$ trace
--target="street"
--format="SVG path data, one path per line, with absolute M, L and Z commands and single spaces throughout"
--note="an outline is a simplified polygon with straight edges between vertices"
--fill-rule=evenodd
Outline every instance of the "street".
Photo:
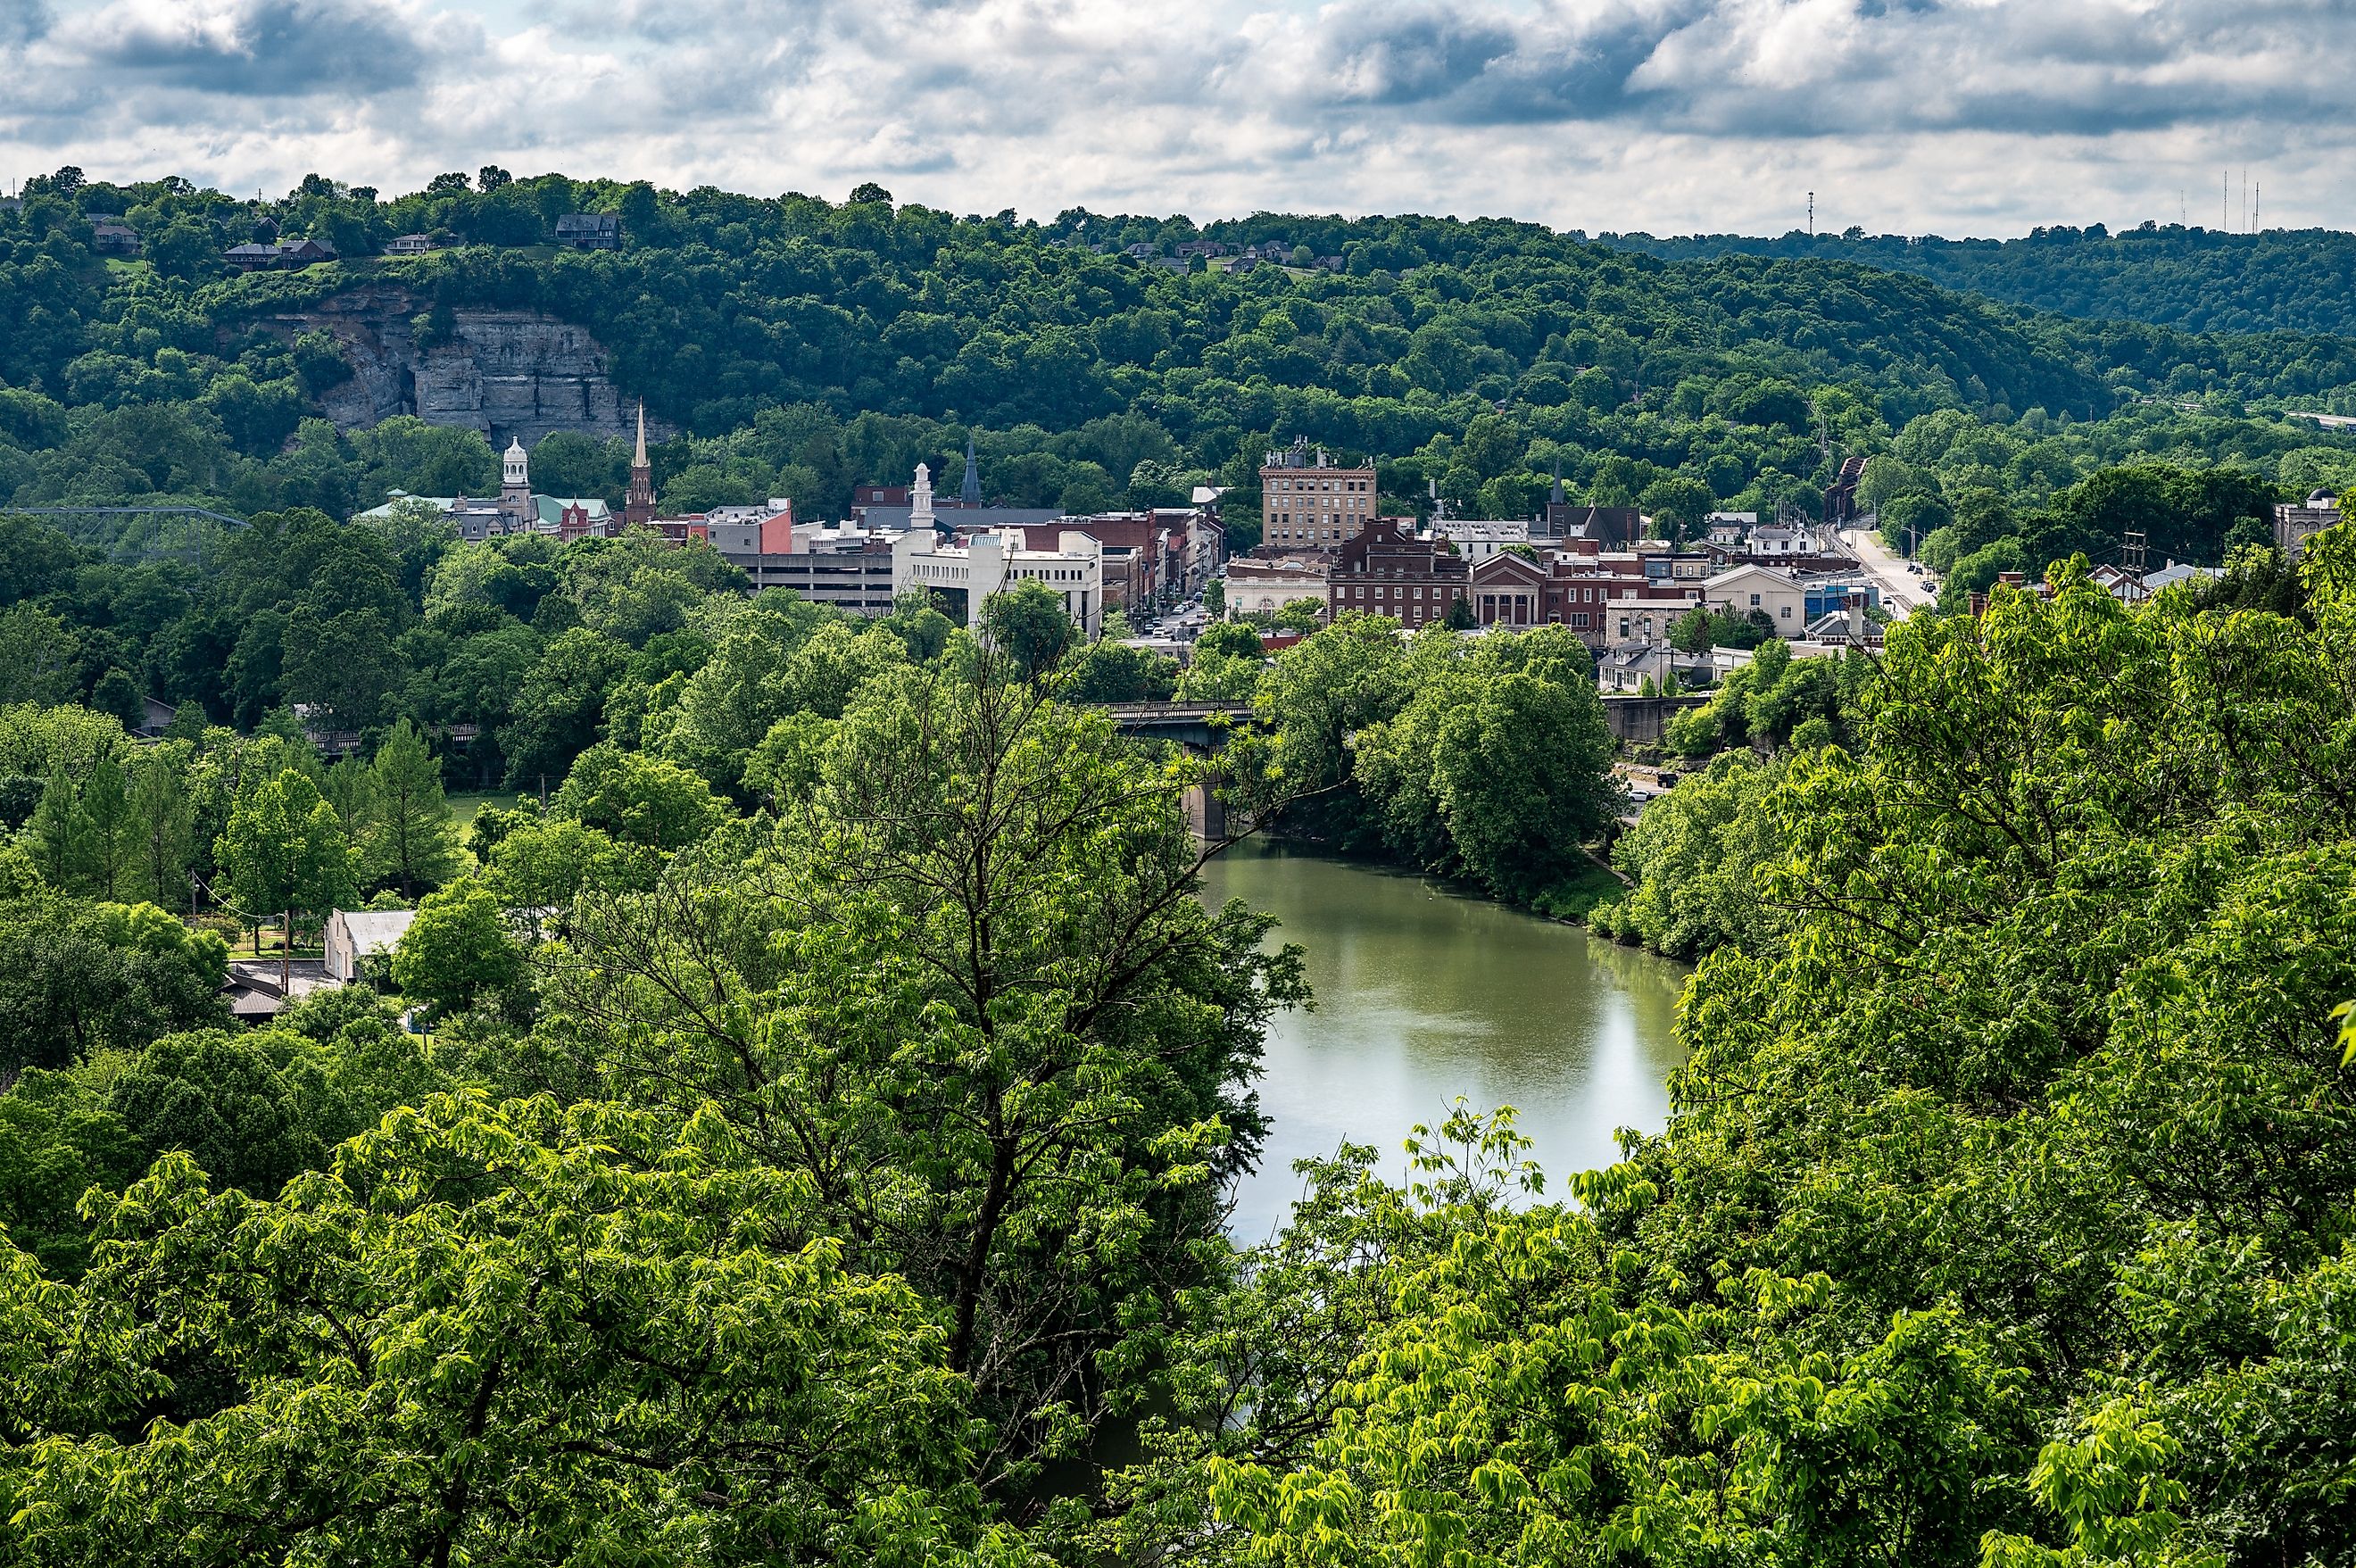
M 1902 618 L 1914 606 L 1933 600 L 1922 579 L 1909 571 L 1903 559 L 1890 551 L 1875 530 L 1853 527 L 1843 530 L 1842 535 L 1858 559 L 1864 571 L 1880 588 L 1882 605 L 1893 619 Z

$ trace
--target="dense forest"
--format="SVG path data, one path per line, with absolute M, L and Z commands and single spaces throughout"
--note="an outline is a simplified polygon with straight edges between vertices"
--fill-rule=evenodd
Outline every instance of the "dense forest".
M 1120 674 L 1041 589 L 992 601 L 985 643 L 919 607 L 863 631 L 787 599 L 660 588 L 636 573 L 553 586 L 590 621 L 556 638 L 619 674 L 564 716 L 579 751 L 558 789 L 453 825 L 422 737 L 396 721 L 369 756 L 326 762 L 298 728 L 183 723 L 152 746 L 82 706 L 0 707 L 0 748 L 33 810 L 0 856 L 0 1487 L 6 1564 L 486 1562 L 1096 1563 L 2265 1565 L 2349 1560 L 2356 1118 L 2335 1010 L 2356 994 L 2356 537 L 2334 530 L 2288 575 L 2253 549 L 2229 577 L 2128 607 L 2065 565 L 2051 596 L 2000 587 L 1987 616 L 1911 619 L 1875 660 L 1759 660 L 1712 705 L 1728 749 L 1648 814 L 1618 857 L 1638 890 L 1597 923 L 1704 959 L 1684 997 L 1672 1121 L 1595 1173 L 1537 1171 L 1506 1113 L 1468 1108 L 1415 1136 L 1403 1184 L 1365 1147 L 1312 1163 L 1292 1220 L 1261 1247 L 1223 1237 L 1221 1192 L 1262 1133 L 1251 1081 L 1272 1011 L 1311 1001 L 1282 934 L 1243 906 L 1205 907 L 1179 801 L 1203 767 L 1122 738 L 1075 698 Z M 1210 658 L 1254 703 L 1221 775 L 1239 820 L 1355 843 L 1544 905 L 1620 805 L 1587 650 L 1557 628 L 1478 640 L 1352 614 L 1268 662 L 1236 632 Z M 375 983 L 318 993 L 259 1029 L 231 1026 L 213 987 L 263 909 L 308 924 L 354 897 L 419 912 Z
M 2080 317 L 2142 322 L 2197 333 L 2318 333 L 2345 336 L 2355 330 L 2356 235 L 2331 230 L 2272 230 L 2252 233 L 2152 222 L 2113 233 L 2103 225 L 2040 227 L 2026 238 L 2003 241 L 1865 234 L 1860 228 L 1813 235 L 1795 231 L 1775 238 L 1712 234 L 1661 239 L 1640 233 L 1599 235 L 1603 245 L 1669 260 L 1708 260 L 1738 255 L 1841 262 L 1918 274 L 1949 288 L 2042 311 Z

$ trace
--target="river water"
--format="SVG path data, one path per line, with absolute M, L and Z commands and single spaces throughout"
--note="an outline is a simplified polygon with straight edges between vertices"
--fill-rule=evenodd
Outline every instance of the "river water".
M 1616 1159 L 1615 1129 L 1659 1130 L 1667 1117 L 1666 1076 L 1679 1061 L 1670 1026 L 1686 967 L 1461 893 L 1422 876 L 1248 840 L 1206 865 L 1205 897 L 1215 905 L 1233 897 L 1281 920 L 1271 940 L 1301 943 L 1316 1009 L 1280 1015 L 1271 1026 L 1258 1096 L 1273 1124 L 1258 1171 L 1240 1185 L 1230 1230 L 1243 1243 L 1266 1239 L 1303 1189 L 1292 1161 L 1332 1153 L 1344 1140 L 1383 1150 L 1382 1174 L 1398 1180 L 1407 1168 L 1400 1144 L 1417 1122 L 1436 1126 L 1459 1095 L 1477 1109 L 1512 1104 L 1553 1197 L 1565 1191 L 1570 1175 Z

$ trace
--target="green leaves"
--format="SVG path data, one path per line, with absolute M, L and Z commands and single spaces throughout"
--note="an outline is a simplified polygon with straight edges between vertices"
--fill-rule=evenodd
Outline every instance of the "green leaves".
M 632 1113 L 460 1098 L 398 1113 L 275 1204 L 211 1197 L 169 1163 L 112 1206 L 100 1263 L 79 1294 L 0 1273 L 0 1305 L 20 1346 L 60 1346 L 74 1312 L 99 1313 L 137 1388 L 158 1380 L 123 1334 L 129 1321 L 229 1372 L 232 1396 L 214 1412 L 155 1424 L 121 1444 L 75 1422 L 21 1454 L 13 1469 L 19 1546 L 37 1562 L 217 1561 L 324 1554 L 390 1564 L 421 1558 L 648 1561 L 690 1550 L 716 1562 L 938 1551 L 953 1560 L 974 1542 L 973 1495 L 962 1487 L 962 1390 L 940 1363 L 941 1335 L 904 1284 L 847 1277 L 832 1242 L 777 1243 L 802 1229 L 801 1189 L 745 1165 L 709 1122 L 668 1132 Z M 83 1409 L 109 1396 L 100 1381 L 86 1386 Z

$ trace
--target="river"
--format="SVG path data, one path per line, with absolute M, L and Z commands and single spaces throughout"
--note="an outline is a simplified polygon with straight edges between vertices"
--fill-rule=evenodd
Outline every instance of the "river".
M 1382 1174 L 1398 1180 L 1406 1170 L 1401 1143 L 1417 1122 L 1436 1126 L 1458 1095 L 1478 1109 L 1510 1103 L 1555 1196 L 1571 1175 L 1616 1159 L 1615 1129 L 1659 1130 L 1667 1117 L 1666 1077 L 1679 1059 L 1670 1026 L 1686 967 L 1459 892 L 1429 878 L 1249 840 L 1226 851 L 1205 867 L 1205 897 L 1215 905 L 1234 897 L 1280 919 L 1272 940 L 1301 943 L 1316 1009 L 1280 1015 L 1271 1026 L 1258 1093 L 1272 1124 L 1258 1172 L 1240 1184 L 1230 1230 L 1239 1242 L 1269 1236 L 1302 1191 L 1294 1159 L 1331 1154 L 1344 1140 L 1383 1150 Z

